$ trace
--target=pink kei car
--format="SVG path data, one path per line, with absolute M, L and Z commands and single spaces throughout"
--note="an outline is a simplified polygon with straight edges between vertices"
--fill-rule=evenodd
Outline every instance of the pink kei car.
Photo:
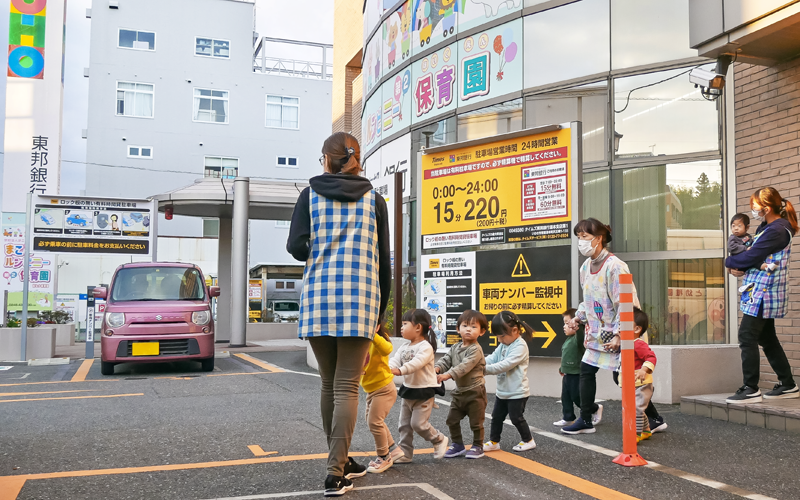
M 113 375 L 115 364 L 135 362 L 151 363 L 190 360 L 201 361 L 202 371 L 212 371 L 214 367 L 214 324 L 210 303 L 211 297 L 219 297 L 219 287 L 206 287 L 203 274 L 199 268 L 192 264 L 176 263 L 131 263 L 117 267 L 109 288 L 94 288 L 93 296 L 107 300 L 101 327 L 101 374 Z

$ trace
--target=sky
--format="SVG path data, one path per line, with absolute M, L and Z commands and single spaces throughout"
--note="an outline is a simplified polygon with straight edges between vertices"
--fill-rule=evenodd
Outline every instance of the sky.
M 86 140 L 82 138 L 82 130 L 87 127 L 88 103 L 88 79 L 83 76 L 84 69 L 90 65 L 89 52 L 91 20 L 86 18 L 86 9 L 91 8 L 92 0 L 67 0 L 67 16 L 64 93 L 61 179 L 60 194 L 79 195 L 85 187 Z M 333 44 L 333 0 L 256 0 L 256 30 L 262 36 Z M 289 45 L 276 46 L 270 43 L 268 54 L 281 58 L 317 61 L 321 60 L 321 51 Z M 0 12 L 8 12 L 9 0 L 0 0 Z M 5 95 L 5 78 L 0 78 L 0 95 Z M 0 38 L 7 37 L 7 25 L 0 28 Z M 329 62 L 332 62 L 332 52 L 328 51 Z M 0 110 L 4 114 L 4 98 Z

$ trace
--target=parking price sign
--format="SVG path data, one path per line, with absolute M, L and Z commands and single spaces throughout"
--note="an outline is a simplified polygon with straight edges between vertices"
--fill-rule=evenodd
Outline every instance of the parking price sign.
M 498 243 L 511 243 L 569 238 L 571 214 L 570 202 L 571 150 L 571 128 L 565 127 L 558 130 L 422 155 L 422 206 L 426 216 L 422 218 L 421 230 L 424 249 L 465 246 Z

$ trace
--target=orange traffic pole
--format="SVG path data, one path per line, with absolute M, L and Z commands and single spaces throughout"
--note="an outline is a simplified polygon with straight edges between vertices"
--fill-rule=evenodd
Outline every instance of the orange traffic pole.
M 638 454 L 637 447 L 636 424 L 636 406 L 634 373 L 635 369 L 634 349 L 633 279 L 631 274 L 623 274 L 619 276 L 620 286 L 620 318 L 621 364 L 620 375 L 622 382 L 622 408 L 623 438 L 623 453 L 616 457 L 612 462 L 628 467 L 648 465 L 646 461 Z

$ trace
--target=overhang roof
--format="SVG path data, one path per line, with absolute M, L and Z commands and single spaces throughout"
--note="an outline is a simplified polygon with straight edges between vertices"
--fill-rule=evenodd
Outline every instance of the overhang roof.
M 233 218 L 233 201 L 235 197 L 233 179 L 209 178 L 202 178 L 187 186 L 160 194 L 151 197 L 158 202 L 158 210 L 163 213 L 166 206 L 173 205 L 175 215 L 215 218 Z M 257 180 L 251 179 L 249 185 L 250 198 L 249 219 L 254 220 L 290 220 L 299 194 L 308 184 L 304 182 Z

